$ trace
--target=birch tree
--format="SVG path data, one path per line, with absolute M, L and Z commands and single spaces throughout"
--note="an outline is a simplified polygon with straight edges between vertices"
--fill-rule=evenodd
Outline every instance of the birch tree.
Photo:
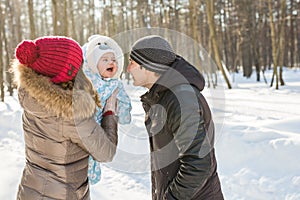
M 217 44 L 215 34 L 214 17 L 213 18 L 214 8 L 214 1 L 208 0 L 206 0 L 207 11 L 207 15 L 209 27 L 210 33 L 210 39 L 211 41 L 214 54 L 214 57 L 216 61 L 216 63 L 220 71 L 221 71 L 225 81 L 228 87 L 228 89 L 231 89 L 232 87 L 226 74 L 221 61 Z

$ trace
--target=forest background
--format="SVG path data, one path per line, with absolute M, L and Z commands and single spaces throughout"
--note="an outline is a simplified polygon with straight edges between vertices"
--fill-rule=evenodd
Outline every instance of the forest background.
M 24 39 L 34 39 L 41 36 L 50 35 L 61 35 L 74 38 L 82 45 L 87 42 L 89 36 L 95 34 L 107 35 L 116 39 L 124 51 L 125 68 L 122 78 L 130 79 L 130 76 L 126 73 L 127 59 L 130 46 L 139 36 L 139 28 L 144 32 L 159 28 L 159 34 L 167 38 L 176 50 L 183 54 L 187 55 L 189 61 L 195 64 L 198 69 L 205 75 L 209 87 L 214 87 L 218 84 L 217 71 L 221 71 L 228 88 L 232 88 L 228 73 L 242 72 L 244 77 L 248 78 L 254 73 L 258 82 L 263 81 L 276 89 L 285 84 L 282 74 L 282 68 L 300 68 L 300 0 L 178 0 L 82 0 L 78 1 L 68 0 L 0 0 L 0 50 L 1 54 L 0 63 L 0 101 L 4 101 L 6 92 L 13 96 L 14 86 L 9 69 L 16 45 Z M 205 49 L 217 67 L 206 68 L 201 62 L 200 48 Z M 187 45 L 185 49 L 181 49 L 183 40 L 177 38 L 179 34 L 169 34 L 170 30 L 185 35 L 193 40 L 195 45 Z M 264 75 L 265 70 L 273 70 L 273 77 L 269 81 Z M 126 31 L 130 37 L 116 37 Z

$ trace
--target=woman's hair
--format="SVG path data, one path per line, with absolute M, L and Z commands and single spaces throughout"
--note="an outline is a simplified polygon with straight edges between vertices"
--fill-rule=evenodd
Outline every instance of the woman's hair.
M 69 90 L 77 90 L 75 89 L 83 90 L 91 94 L 93 97 L 97 106 L 101 109 L 101 105 L 99 96 L 97 92 L 93 86 L 92 82 L 87 78 L 82 70 L 82 67 L 81 67 L 78 72 L 74 79 L 70 81 L 58 84 L 64 89 Z

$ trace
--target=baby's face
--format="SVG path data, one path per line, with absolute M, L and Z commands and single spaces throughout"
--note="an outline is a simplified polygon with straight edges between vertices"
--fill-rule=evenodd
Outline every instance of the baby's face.
M 117 59 L 115 57 L 114 53 L 110 52 L 103 54 L 101 58 L 99 60 L 97 67 L 98 70 L 100 75 L 104 78 L 112 78 L 116 73 L 118 69 L 117 63 Z

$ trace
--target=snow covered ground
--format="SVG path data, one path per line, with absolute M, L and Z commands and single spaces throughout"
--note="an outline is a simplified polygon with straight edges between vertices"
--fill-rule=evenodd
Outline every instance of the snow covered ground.
M 262 82 L 257 84 L 254 75 L 249 80 L 236 73 L 232 91 L 220 86 L 216 89 L 205 88 L 203 93 L 207 98 L 212 109 L 217 130 L 216 139 L 216 151 L 218 163 L 218 170 L 225 199 L 232 200 L 284 200 L 300 200 L 300 88 L 300 70 L 284 70 L 286 85 L 277 90 Z M 102 165 L 102 180 L 98 184 L 91 186 L 92 199 L 111 200 L 121 200 L 125 199 L 138 200 L 151 200 L 151 187 L 149 169 L 149 152 L 147 136 L 143 122 L 145 116 L 138 97 L 146 90 L 142 88 L 136 88 L 123 82 L 132 99 L 133 109 L 133 122 L 129 125 L 122 125 L 119 129 L 119 146 L 117 155 L 112 163 Z M 21 117 L 22 111 L 18 103 L 16 96 L 12 97 L 7 96 L 5 102 L 0 102 L 0 200 L 6 200 L 15 199 L 16 194 L 24 165 L 24 144 L 21 123 Z M 269 81 L 272 72 L 267 72 L 266 76 Z

